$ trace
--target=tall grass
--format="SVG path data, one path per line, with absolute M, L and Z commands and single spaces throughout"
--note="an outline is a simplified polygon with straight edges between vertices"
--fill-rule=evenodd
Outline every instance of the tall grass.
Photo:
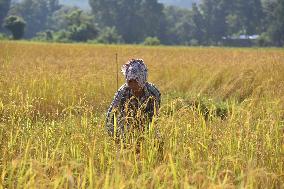
M 33 43 L 0 42 L 0 188 L 284 188 L 284 49 L 243 49 L 209 48 L 154 47 L 72 45 Z M 104 128 L 105 112 L 116 90 L 116 73 L 115 56 L 118 52 L 120 65 L 132 57 L 139 57 L 144 59 L 149 68 L 149 80 L 157 85 L 162 93 L 162 104 L 159 116 L 152 126 L 159 131 L 163 142 L 163 150 L 159 149 L 153 133 L 146 133 L 138 154 L 135 145 L 124 148 L 108 137 Z M 122 85 L 124 81 L 121 75 L 118 82 Z

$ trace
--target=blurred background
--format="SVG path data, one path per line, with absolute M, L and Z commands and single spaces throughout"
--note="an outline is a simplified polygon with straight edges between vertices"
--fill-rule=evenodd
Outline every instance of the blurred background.
M 20 39 L 40 41 L 71 42 L 79 42 L 113 44 L 134 44 L 157 45 L 214 46 L 284 46 L 284 0 L 0 0 L 0 39 L 8 39 L 15 40 Z

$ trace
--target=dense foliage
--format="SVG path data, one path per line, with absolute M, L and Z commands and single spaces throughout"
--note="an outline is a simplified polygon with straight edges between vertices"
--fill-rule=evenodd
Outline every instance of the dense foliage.
M 13 36 L 13 39 L 21 39 L 24 34 L 24 30 L 26 25 L 25 21 L 20 17 L 16 16 L 10 16 L 5 18 L 3 26 L 9 30 L 10 30 Z
M 0 24 L 7 15 L 16 15 L 21 17 L 27 22 L 24 38 L 33 38 L 40 39 L 41 33 L 47 31 L 52 32 L 52 40 L 59 41 L 92 41 L 109 43 L 105 36 L 110 35 L 115 35 L 119 38 L 111 41 L 121 43 L 143 43 L 147 37 L 157 37 L 161 44 L 174 45 L 229 45 L 250 46 L 254 45 L 269 46 L 284 46 L 284 0 L 236 0 L 232 1 L 222 0 L 202 0 L 197 3 L 193 3 L 190 9 L 180 8 L 172 6 L 166 6 L 156 0 L 89 0 L 91 10 L 83 10 L 77 8 L 59 4 L 59 0 L 24 0 L 11 4 L 9 0 L 1 0 L 0 3 Z M 109 32 L 104 35 L 103 32 Z
M 4 19 L 6 16 L 9 10 L 10 6 L 11 0 L 0 0 L 0 32 L 1 30 L 1 26 L 4 20 Z

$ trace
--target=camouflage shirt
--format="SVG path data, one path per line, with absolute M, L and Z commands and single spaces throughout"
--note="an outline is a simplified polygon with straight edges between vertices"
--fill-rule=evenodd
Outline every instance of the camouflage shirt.
M 114 121 L 116 120 L 116 136 L 117 135 L 123 134 L 125 131 L 137 128 L 140 129 L 147 127 L 152 120 L 153 116 L 158 114 L 159 106 L 160 108 L 161 95 L 159 91 L 155 85 L 151 83 L 147 82 L 144 87 L 144 92 L 143 96 L 138 98 L 134 96 L 130 88 L 126 84 L 122 85 L 115 95 L 114 99 L 111 104 L 107 112 L 106 126 L 107 132 L 108 130 L 109 135 L 114 136 L 115 126 Z M 114 115 L 117 115 L 115 120 Z

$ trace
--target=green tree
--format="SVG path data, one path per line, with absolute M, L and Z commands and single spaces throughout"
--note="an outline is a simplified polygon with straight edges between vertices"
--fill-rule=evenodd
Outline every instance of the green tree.
M 237 14 L 236 22 L 238 26 L 239 33 L 247 35 L 250 35 L 258 33 L 261 31 L 261 21 L 263 18 L 263 12 L 261 0 L 235 0 L 233 4 L 233 11 L 236 16 Z
M 275 1 L 266 1 L 265 3 L 265 7 L 264 11 L 266 16 L 265 23 L 266 24 L 264 24 L 267 29 L 267 31 L 265 33 L 269 38 L 272 43 L 277 46 L 283 46 L 284 44 L 284 1 L 282 0 L 277 0 Z
M 56 10 L 58 10 L 60 7 L 58 0 L 24 0 L 19 3 L 15 4 L 12 8 L 10 12 L 11 14 L 16 15 L 23 17 L 27 24 L 25 37 L 30 38 L 34 37 L 37 33 L 46 29 L 48 29 L 47 26 L 48 20 Z
M 70 16 L 72 13 L 74 18 L 75 15 L 77 15 L 73 13 L 81 9 L 76 7 L 62 6 L 60 9 L 56 10 L 48 20 L 47 24 L 47 28 L 48 28 L 54 31 L 57 31 L 66 29 L 71 24 L 73 18 Z M 84 14 L 80 14 L 81 20 L 83 16 L 84 18 L 85 16 L 85 12 Z M 88 16 L 87 20 L 91 19 L 90 18 L 90 16 Z
M 52 41 L 53 39 L 53 32 L 49 30 L 45 30 L 47 31 L 43 31 L 36 34 L 36 37 L 32 38 L 35 40 L 40 41 Z
M 222 37 L 226 36 L 227 34 L 227 27 L 226 16 L 228 15 L 228 11 L 230 11 L 232 2 L 230 0 L 230 2 L 226 0 L 203 0 L 201 5 L 200 5 L 202 13 L 204 20 L 204 28 L 205 38 L 206 44 L 214 44 L 214 45 L 221 41 Z
M 83 23 L 79 25 L 73 25 L 68 28 L 70 28 L 69 30 L 70 32 L 69 39 L 75 41 L 86 41 L 90 39 L 94 39 L 97 36 L 98 32 L 94 25 L 87 23 Z
M 52 29 L 57 32 L 57 39 L 60 41 L 85 41 L 93 39 L 97 37 L 99 31 L 98 30 L 94 20 L 93 16 L 78 8 L 74 8 L 62 7 L 61 9 L 55 12 L 53 16 L 50 20 L 48 25 L 51 26 Z
M 146 37 L 143 43 L 144 45 L 151 46 L 156 46 L 160 45 L 160 41 L 159 38 L 155 37 Z
M 116 24 L 118 11 L 119 11 L 118 4 L 119 6 L 119 1 L 115 0 L 89 0 L 89 3 L 91 7 L 94 14 L 95 14 L 96 18 L 99 23 L 100 24 L 104 26 L 113 26 Z
M 167 6 L 169 7 L 165 7 L 164 12 L 166 24 L 166 28 L 164 32 L 166 33 L 166 40 L 165 44 L 173 45 L 176 44 L 183 44 L 187 43 L 183 37 L 190 38 L 188 37 L 191 27 L 192 23 L 191 25 L 190 15 L 190 11 L 186 9 L 182 9 L 177 7 L 171 6 Z
M 123 39 L 128 43 L 141 42 L 146 36 L 150 36 L 152 34 L 161 34 L 162 21 L 164 17 L 163 14 L 163 5 L 157 2 L 157 0 L 89 0 L 90 5 L 95 16 L 99 23 L 103 27 L 115 27 L 120 35 L 122 35 Z
M 6 17 L 10 7 L 11 1 L 12 0 L 0 0 L 0 29 L 1 29 L 4 18 Z
M 97 40 L 95 41 L 99 43 L 109 44 L 113 44 L 122 43 L 123 41 L 122 36 L 118 34 L 118 33 L 115 27 L 107 27 L 102 30 L 101 31 L 99 36 Z
M 122 35 L 126 43 L 137 43 L 143 40 L 146 32 L 145 33 L 146 29 L 144 23 L 144 19 L 148 19 L 141 17 L 140 9 L 141 11 L 140 2 L 142 1 L 124 0 L 118 0 L 119 4 L 118 6 L 117 19 L 115 26 L 120 34 Z
M 164 7 L 163 4 L 157 2 L 157 0 L 143 0 L 140 5 L 141 9 L 139 12 L 142 14 L 140 15 L 142 18 L 146 17 L 143 20 L 143 26 L 145 31 L 144 38 L 148 36 L 156 36 L 161 39 L 164 37 L 165 25 L 165 16 L 163 11 Z
M 6 18 L 5 17 L 4 23 L 4 27 L 9 30 L 10 30 L 13 36 L 13 39 L 20 39 L 22 38 L 24 34 L 24 30 L 26 25 L 25 21 L 20 17 L 18 16 L 10 16 Z
M 192 21 L 193 25 L 192 28 L 192 33 L 191 35 L 193 39 L 197 40 L 198 45 L 199 44 L 203 44 L 204 43 L 205 29 L 204 31 L 205 26 L 205 23 L 202 15 L 196 3 L 193 3 L 192 6 L 192 11 L 191 9 L 192 15 Z
M 189 45 L 191 40 L 193 39 L 192 33 L 194 26 L 194 24 L 192 20 L 192 17 L 189 11 L 188 14 L 184 15 L 184 17 L 182 17 L 181 21 L 176 24 L 176 32 L 179 45 L 180 44 L 185 45 Z

